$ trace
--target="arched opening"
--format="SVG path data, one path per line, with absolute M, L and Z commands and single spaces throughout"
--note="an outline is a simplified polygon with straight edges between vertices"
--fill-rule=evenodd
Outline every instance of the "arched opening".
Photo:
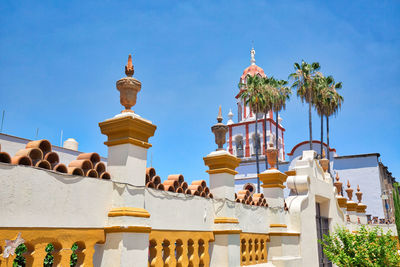
M 242 157 L 244 156 L 243 145 L 243 136 L 241 135 L 237 135 L 235 138 L 236 152 L 236 156 L 238 157 Z

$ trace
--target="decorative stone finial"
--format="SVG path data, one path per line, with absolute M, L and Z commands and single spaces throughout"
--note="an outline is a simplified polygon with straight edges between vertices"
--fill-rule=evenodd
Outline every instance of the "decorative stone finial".
M 219 106 L 219 110 L 217 119 L 218 123 L 222 123 L 223 118 L 222 115 L 222 111 L 221 106 Z
M 336 176 L 336 182 L 334 182 L 334 185 L 337 189 L 338 195 L 341 196 L 342 196 L 342 182 L 339 181 L 339 176 L 337 171 Z
M 234 115 L 233 114 L 231 110 L 231 108 L 228 114 L 228 119 L 229 117 L 227 124 L 228 125 L 235 123 L 233 121 L 233 119 L 232 121 Z
M 125 67 L 125 73 L 127 77 L 132 77 L 134 73 L 134 68 L 132 62 L 132 57 L 130 53 L 128 57 L 128 62 L 126 66 Z
M 357 186 L 357 192 L 355 193 L 358 200 L 358 203 L 361 203 L 362 199 L 362 195 L 364 194 L 360 191 L 360 188 L 358 184 Z
M 329 161 L 330 160 L 326 159 L 325 149 L 322 149 L 322 157 L 323 158 L 319 159 L 319 162 L 324 172 L 327 172 L 329 167 Z
M 251 65 L 255 65 L 256 62 L 255 57 L 256 51 L 255 53 L 254 46 L 251 51 Z
M 220 105 L 217 120 L 217 124 L 211 127 L 211 129 L 215 136 L 215 142 L 218 146 L 217 150 L 224 150 L 224 148 L 223 147 L 226 141 L 226 134 L 228 130 L 228 126 L 224 125 L 222 122 L 223 119 L 222 114 L 221 107 Z
M 116 85 L 118 90 L 120 91 L 120 102 L 125 108 L 125 110 L 121 112 L 133 112 L 130 108 L 136 104 L 137 94 L 141 89 L 141 82 L 131 76 L 134 74 L 134 68 L 132 63 L 132 59 L 131 55 L 129 55 L 127 64 L 125 67 L 125 73 L 127 76 L 117 81 Z
M 352 201 L 353 191 L 353 190 L 350 186 L 349 179 L 347 182 L 347 186 L 348 188 L 346 190 L 347 196 L 348 194 L 348 198 L 351 202 Z
M 274 148 L 274 144 L 270 143 L 269 142 L 269 146 L 266 151 L 268 164 L 270 165 L 270 169 L 276 169 L 277 158 L 279 151 L 278 149 Z

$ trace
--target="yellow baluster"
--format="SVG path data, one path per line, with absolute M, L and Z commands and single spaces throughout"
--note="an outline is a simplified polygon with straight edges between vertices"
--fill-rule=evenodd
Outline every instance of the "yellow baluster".
M 95 252 L 95 248 L 94 247 L 95 243 L 85 243 L 85 249 L 83 250 L 84 258 L 83 265 L 81 265 L 85 267 L 89 266 L 93 266 L 93 256 Z
M 59 264 L 55 266 L 59 266 L 63 267 L 65 266 L 69 267 L 71 258 L 72 252 L 71 248 L 73 244 L 73 242 L 69 241 L 70 242 L 64 241 L 61 244 L 61 248 L 59 252 L 60 258 Z
M 43 264 L 46 253 L 45 249 L 48 243 L 48 242 L 44 243 L 40 243 L 34 244 L 34 250 L 32 254 L 31 253 L 32 259 L 32 266 L 35 267 L 43 267 Z
M 210 262 L 209 247 L 209 242 L 211 241 L 207 240 L 204 243 L 204 252 L 202 258 L 203 262 L 205 267 L 209 267 L 210 266 Z

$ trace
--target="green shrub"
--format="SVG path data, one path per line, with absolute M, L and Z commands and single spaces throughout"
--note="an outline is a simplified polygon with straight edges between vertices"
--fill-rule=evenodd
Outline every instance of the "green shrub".
M 50 243 L 46 246 L 45 250 L 47 253 L 44 259 L 44 263 L 43 266 L 46 267 L 52 267 L 54 262 L 54 256 L 51 254 L 54 250 L 54 246 Z
M 336 228 L 336 231 L 329 236 L 324 235 L 323 241 L 318 241 L 323 245 L 323 250 L 328 259 L 339 266 L 348 267 L 362 266 L 364 267 L 399 266 L 400 262 L 400 257 L 397 251 L 397 240 L 392 237 L 390 230 L 388 233 L 384 234 L 382 229 L 377 227 L 369 229 L 362 225 L 357 233 L 352 233 L 347 229 L 343 227 Z
M 26 251 L 27 253 L 27 246 L 26 248 L 25 244 L 20 244 L 15 250 L 16 257 L 13 262 L 13 267 L 25 267 L 26 263 L 26 259 L 22 256 Z
M 70 267 L 74 267 L 76 265 L 78 257 L 77 259 L 76 249 L 77 251 L 78 247 L 78 246 L 75 242 L 71 248 L 72 252 L 70 259 Z

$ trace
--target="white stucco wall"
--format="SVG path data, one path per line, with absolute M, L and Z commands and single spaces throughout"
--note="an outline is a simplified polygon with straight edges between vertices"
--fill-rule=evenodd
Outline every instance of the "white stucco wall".
M 372 156 L 345 158 L 335 158 L 333 164 L 334 172 L 338 172 L 345 188 L 348 179 L 355 193 L 358 184 L 363 194 L 363 203 L 367 205 L 367 213 L 380 218 L 384 218 L 383 204 L 381 198 L 381 186 L 378 159 L 377 155 L 370 155 Z

